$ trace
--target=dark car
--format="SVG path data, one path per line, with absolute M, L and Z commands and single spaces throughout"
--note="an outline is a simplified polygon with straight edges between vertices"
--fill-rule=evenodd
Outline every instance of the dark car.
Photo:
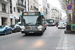
M 21 30 L 22 29 L 18 26 L 12 25 L 10 27 L 12 28 L 12 32 L 20 32 Z

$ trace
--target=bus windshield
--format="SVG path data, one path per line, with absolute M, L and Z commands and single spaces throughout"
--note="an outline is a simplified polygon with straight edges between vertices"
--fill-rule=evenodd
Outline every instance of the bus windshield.
M 48 20 L 47 19 L 48 23 L 54 23 L 54 20 L 50 20 L 52 19 Z
M 23 20 L 24 18 L 25 25 L 37 25 L 41 24 L 41 17 L 39 16 L 23 16 Z
M 55 21 L 51 20 L 49 21 L 53 23 Z

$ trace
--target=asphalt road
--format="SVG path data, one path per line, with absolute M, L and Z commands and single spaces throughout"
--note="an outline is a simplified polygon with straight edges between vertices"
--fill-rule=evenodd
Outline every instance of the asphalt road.
M 57 27 L 53 26 L 51 27 L 51 26 L 50 27 L 47 27 L 47 29 L 42 36 L 36 35 L 35 34 L 31 34 L 29 36 L 24 36 L 25 35 L 20 33 L 19 31 L 18 33 L 9 34 L 9 35 L 2 35 L 2 36 L 0 36 L 0 50 L 56 50 L 56 48 L 58 45 L 61 44 L 61 41 L 63 41 L 63 40 L 61 40 L 61 36 L 63 36 L 64 33 L 64 29 L 58 29 Z M 61 40 L 61 41 L 60 41 Z

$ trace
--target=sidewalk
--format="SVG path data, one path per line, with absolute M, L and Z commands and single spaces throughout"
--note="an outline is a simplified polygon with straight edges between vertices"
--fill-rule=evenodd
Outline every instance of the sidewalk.
M 64 34 L 64 39 L 63 43 L 62 50 L 75 50 L 75 34 L 74 33 L 72 34 L 68 33 L 70 34 Z

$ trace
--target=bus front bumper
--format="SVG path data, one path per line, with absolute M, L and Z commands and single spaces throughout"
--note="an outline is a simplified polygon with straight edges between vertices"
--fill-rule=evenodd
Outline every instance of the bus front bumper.
M 42 33 L 44 31 L 34 30 L 24 30 L 26 31 L 21 31 L 21 33 Z

